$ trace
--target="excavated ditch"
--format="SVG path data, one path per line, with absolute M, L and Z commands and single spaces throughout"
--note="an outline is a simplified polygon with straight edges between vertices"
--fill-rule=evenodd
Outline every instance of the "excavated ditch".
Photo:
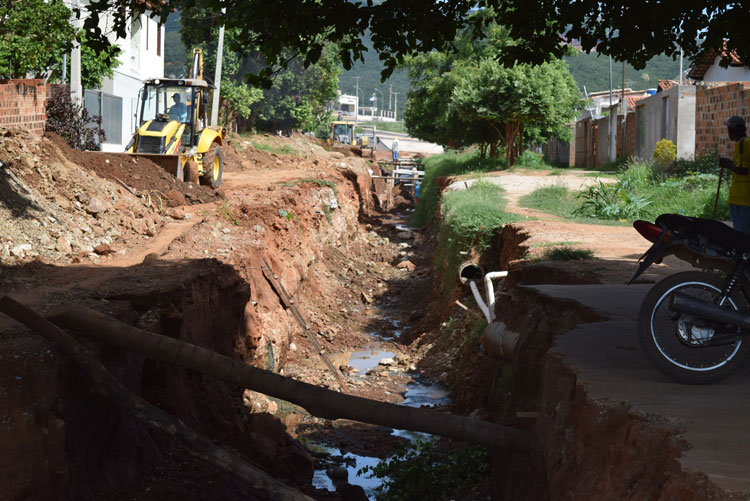
M 555 337 L 579 323 L 601 320 L 600 314 L 571 301 L 552 300 L 520 285 L 542 281 L 590 283 L 593 277 L 569 275 L 558 269 L 512 265 L 522 252 L 524 236 L 512 227 L 505 228 L 482 259 L 486 269 L 512 269 L 497 298 L 498 317 L 521 337 L 512 360 L 497 360 L 478 342 L 466 342 L 472 315 L 452 304 L 456 298 L 471 304 L 460 289 L 448 291 L 431 272 L 433 240 L 378 217 L 366 163 L 357 157 L 340 158 L 312 148 L 302 159 L 256 155 L 260 161 L 242 164 L 240 175 L 275 178 L 248 188 L 232 188 L 221 202 L 184 213 L 198 220 L 189 230 L 136 266 L 69 264 L 14 259 L 0 268 L 0 294 L 9 293 L 43 314 L 55 304 L 80 304 L 129 324 L 201 346 L 276 373 L 337 390 L 339 384 L 320 362 L 319 355 L 260 270 L 266 260 L 355 394 L 404 405 L 429 405 L 527 430 L 534 440 L 531 452 L 519 456 L 493 450 L 491 489 L 493 499 L 693 499 L 724 497 L 702 474 L 683 472 L 677 460 L 682 447 L 676 431 L 654 418 L 633 414 L 625 404 L 592 400 L 564 359 L 550 351 Z M 263 493 L 193 456 L 175 439 L 134 419 L 129 412 L 92 392 L 88 378 L 50 343 L 3 316 L 0 334 L 0 483 L 0 499 L 268 499 Z M 350 482 L 357 458 L 383 459 L 411 436 L 380 427 L 314 418 L 296 406 L 79 336 L 121 383 L 213 441 L 239 452 L 248 462 L 316 499 L 362 499 L 362 490 L 347 487 L 331 493 L 332 484 L 319 470 L 325 458 L 328 469 L 348 465 Z M 88 183 L 135 212 L 144 208 L 115 184 Z M 40 180 L 51 178 L 42 154 L 17 175 L 33 190 L 32 170 Z M 278 178 L 265 160 L 280 168 L 295 163 L 318 178 Z M 117 211 L 106 209 L 103 216 L 85 216 L 116 227 Z M 64 208 L 63 192 L 45 197 Z M 67 166 L 64 177 L 75 186 L 75 168 Z M 330 454 L 318 454 L 310 444 L 325 446 Z M 133 251 L 120 239 L 123 254 Z M 343 456 L 339 465 L 328 456 Z M 450 389 L 449 397 L 435 382 Z

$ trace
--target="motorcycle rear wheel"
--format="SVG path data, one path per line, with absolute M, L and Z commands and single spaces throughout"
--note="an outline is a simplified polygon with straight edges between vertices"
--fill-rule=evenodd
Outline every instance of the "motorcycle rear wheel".
M 675 274 L 660 281 L 649 291 L 642 303 L 638 319 L 638 336 L 644 352 L 656 368 L 666 375 L 682 383 L 691 384 L 709 384 L 717 382 L 731 375 L 748 355 L 750 351 L 750 339 L 744 339 L 741 327 L 724 325 L 669 310 L 670 297 L 678 292 L 714 303 L 719 296 L 724 285 L 724 279 L 704 272 L 690 271 Z M 736 287 L 727 302 L 729 308 L 748 311 L 748 303 L 743 294 Z M 717 335 L 725 336 L 726 342 L 716 346 L 703 346 L 695 339 L 703 336 L 709 340 Z

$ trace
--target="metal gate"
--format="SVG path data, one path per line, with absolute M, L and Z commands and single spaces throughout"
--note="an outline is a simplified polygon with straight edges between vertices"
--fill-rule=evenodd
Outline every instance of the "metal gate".
M 90 90 L 86 90 L 84 94 L 84 105 L 90 116 L 100 115 L 102 120 L 101 126 L 100 130 L 104 133 L 105 141 L 108 143 L 118 144 L 122 143 L 122 125 L 123 101 L 121 97 L 110 95 L 100 91 Z M 96 126 L 93 122 L 89 125 L 95 128 Z M 101 144 L 100 134 L 97 141 Z

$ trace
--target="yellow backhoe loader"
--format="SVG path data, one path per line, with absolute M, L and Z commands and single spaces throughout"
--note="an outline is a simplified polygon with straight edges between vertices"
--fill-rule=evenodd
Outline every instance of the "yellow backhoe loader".
M 139 125 L 126 149 L 127 153 L 148 158 L 156 163 L 179 179 L 206 184 L 215 189 L 221 184 L 223 169 L 223 155 L 221 147 L 226 133 L 225 128 L 208 127 L 206 110 L 213 88 L 203 78 L 203 62 L 201 49 L 194 49 L 192 66 L 189 79 L 147 79 L 140 92 L 137 118 Z

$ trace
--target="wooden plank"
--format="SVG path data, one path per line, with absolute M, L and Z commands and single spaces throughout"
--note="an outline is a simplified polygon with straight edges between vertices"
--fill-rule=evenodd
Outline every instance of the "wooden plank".
M 261 266 L 263 274 L 270 283 L 286 308 L 290 310 L 295 319 L 303 329 L 305 333 L 316 349 L 330 371 L 337 380 L 342 392 L 349 394 L 350 391 L 338 369 L 334 367 L 332 363 L 325 353 L 325 349 L 320 345 L 311 329 L 304 319 L 294 303 L 294 299 L 291 297 L 273 272 L 270 266 L 264 258 Z

